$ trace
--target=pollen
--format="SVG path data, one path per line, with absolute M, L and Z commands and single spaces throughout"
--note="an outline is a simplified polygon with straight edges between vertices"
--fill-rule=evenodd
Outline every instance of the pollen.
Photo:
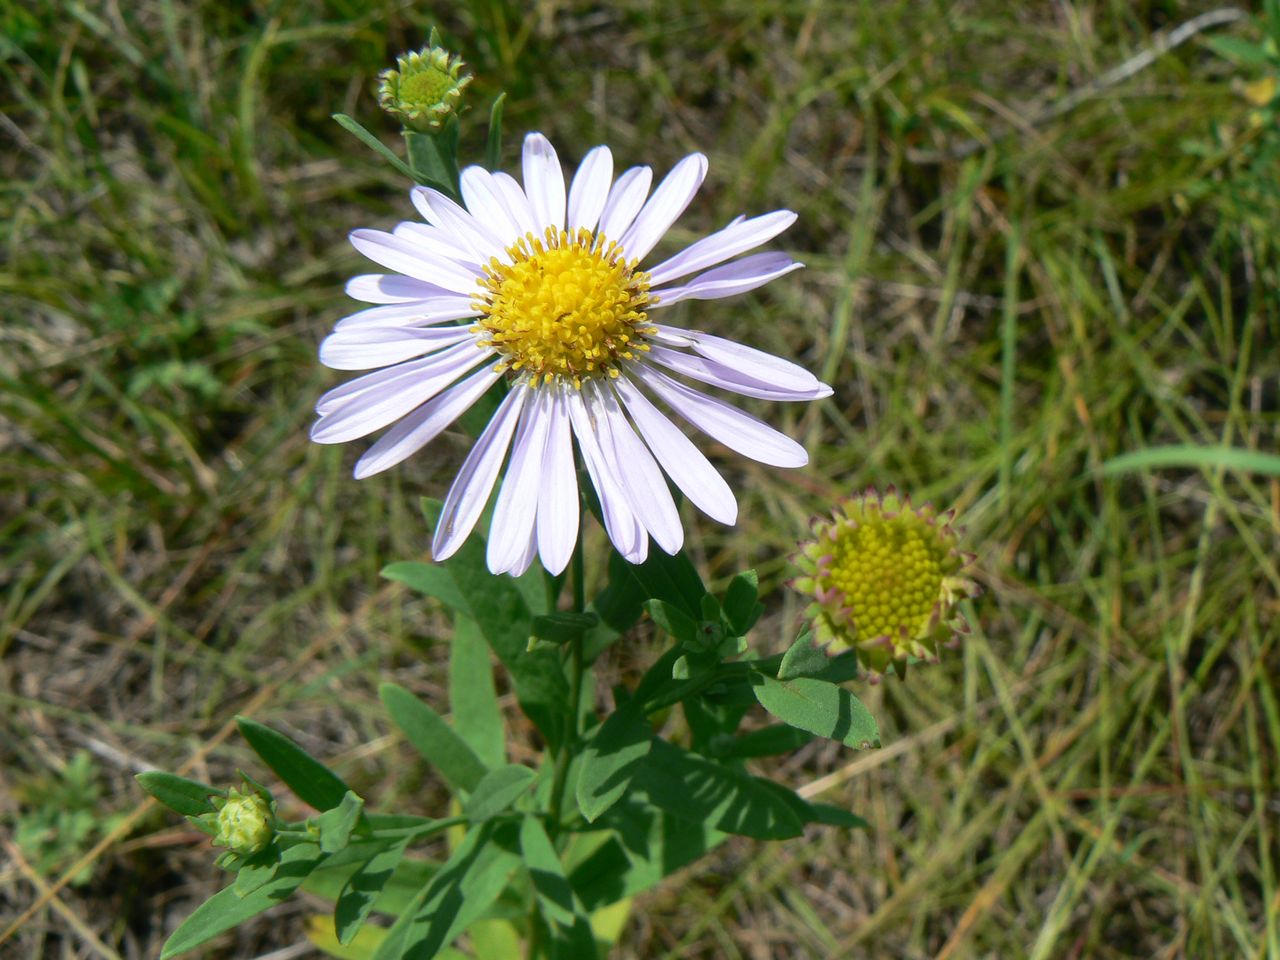
M 482 313 L 473 329 L 484 338 L 479 342 L 498 351 L 503 369 L 526 376 L 531 385 L 557 381 L 579 388 L 585 380 L 619 376 L 621 364 L 648 350 L 646 335 L 657 332 L 647 321 L 646 308 L 656 301 L 649 293 L 649 274 L 636 269 L 636 261 L 627 261 L 619 245 L 582 228 L 573 233 L 548 227 L 541 239 L 530 233 L 507 249 L 509 264 L 493 257 L 485 267 L 476 301 Z

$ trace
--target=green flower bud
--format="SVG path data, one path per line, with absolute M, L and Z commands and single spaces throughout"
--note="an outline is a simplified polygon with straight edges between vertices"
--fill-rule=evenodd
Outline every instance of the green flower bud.
M 401 121 L 406 129 L 425 133 L 439 130 L 450 116 L 457 112 L 463 90 L 472 80 L 471 74 L 460 74 L 464 65 L 462 59 L 437 45 L 437 33 L 433 28 L 427 48 L 397 58 L 397 68 L 384 71 L 380 76 L 379 101 L 384 110 Z
M 882 496 L 873 491 L 840 503 L 831 518 L 818 518 L 813 525 L 814 540 L 804 543 L 795 561 L 801 572 L 792 585 L 813 599 L 806 613 L 813 619 L 814 640 L 836 654 L 852 648 L 875 682 L 894 664 L 901 675 L 909 656 L 936 663 L 940 645 L 956 645 L 968 628 L 958 610 L 959 600 L 980 594 L 978 586 L 963 574 L 974 556 L 959 550 L 953 510 L 939 516 L 931 504 L 915 510 L 907 497 L 900 497 L 892 487 Z
M 249 857 L 262 851 L 271 843 L 274 835 L 274 815 L 270 801 L 255 792 L 241 792 L 233 787 L 225 800 L 215 800 L 215 805 L 221 803 L 215 820 L 216 833 L 213 840 L 214 845 L 227 847 L 229 851 L 242 857 Z

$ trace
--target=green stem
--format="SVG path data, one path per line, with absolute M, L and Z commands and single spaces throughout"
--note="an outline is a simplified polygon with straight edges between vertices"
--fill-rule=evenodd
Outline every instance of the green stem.
M 565 735 L 556 751 L 552 785 L 547 814 L 547 831 L 553 841 L 559 833 L 570 764 L 579 745 L 581 736 L 581 701 L 584 671 L 584 653 L 582 636 L 578 635 L 570 643 L 570 678 L 569 722 Z M 573 613 L 585 612 L 585 570 L 582 533 L 580 525 L 572 561 L 573 597 Z M 529 916 L 529 960 L 539 960 L 544 953 L 543 937 L 544 923 L 535 897 Z M 547 611 L 554 612 L 554 605 Z

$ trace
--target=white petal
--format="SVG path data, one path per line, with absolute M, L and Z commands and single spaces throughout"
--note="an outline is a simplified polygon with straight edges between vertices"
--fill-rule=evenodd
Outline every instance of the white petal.
M 648 361 L 666 367 L 691 378 L 746 396 L 785 402 L 815 400 L 831 395 L 831 388 L 815 380 L 815 386 L 805 389 L 781 388 L 746 375 L 735 369 L 705 358 L 669 349 L 653 343 L 644 358 Z
M 478 166 L 469 166 L 461 172 L 461 191 L 468 210 L 473 216 L 490 227 L 492 231 L 511 243 L 524 232 L 509 212 L 502 188 L 493 182 L 492 174 Z
M 469 294 L 477 291 L 479 277 L 475 271 L 455 261 L 433 255 L 419 248 L 412 242 L 379 230 L 359 229 L 350 233 L 350 242 L 364 255 L 380 265 L 456 293 Z
M 635 221 L 619 241 L 628 259 L 643 259 L 652 249 L 688 206 L 704 180 L 707 170 L 707 158 L 699 152 L 682 158 L 657 188 L 636 217 Z
M 427 299 L 372 307 L 343 318 L 335 324 L 335 330 L 380 326 L 392 326 L 415 327 L 477 316 L 481 313 L 470 298 L 454 294 Z
M 596 233 L 616 242 L 626 231 L 643 205 L 652 181 L 652 170 L 648 166 L 632 167 L 618 177 L 609 191 Z
M 662 467 L 675 483 L 697 507 L 717 521 L 729 525 L 736 523 L 737 509 L 736 500 L 729 486 L 696 446 L 623 375 L 609 384 L 621 398 L 640 433 Z
M 376 304 L 390 304 L 422 300 L 449 294 L 451 292 L 432 283 L 427 283 L 405 276 L 374 274 L 366 274 L 353 277 L 347 283 L 345 289 L 346 295 L 359 301 Z
M 521 234 L 531 233 L 536 237 L 541 235 L 533 209 L 527 196 L 514 178 L 504 172 L 494 172 L 492 175 L 494 184 L 501 190 L 509 214 L 517 223 Z
M 494 364 L 481 370 L 455 386 L 441 393 L 405 418 L 382 437 L 358 460 L 354 473 L 355 479 L 363 479 L 392 467 L 418 451 L 441 433 L 476 402 L 501 375 Z
M 604 524 L 610 540 L 619 553 L 631 563 L 641 563 L 646 559 L 648 551 L 648 534 L 628 505 L 626 496 L 614 476 L 613 471 L 601 449 L 596 427 L 579 391 L 568 391 L 567 399 L 574 434 L 585 465 L 600 503 Z
M 548 140 L 541 133 L 530 133 L 524 140 L 522 166 L 525 192 L 528 196 L 540 228 L 551 227 L 558 230 L 564 228 L 566 204 L 564 177 L 556 152 Z
M 697 271 L 718 264 L 767 242 L 788 228 L 798 216 L 790 210 L 779 210 L 747 220 L 737 220 L 721 230 L 694 243 L 679 253 L 648 271 L 652 288 Z
M 674 410 L 695 426 L 727 447 L 749 458 L 778 467 L 800 467 L 808 462 L 807 453 L 801 445 L 759 420 L 724 402 L 700 393 L 651 368 L 635 365 L 632 371 Z
M 543 463 L 536 529 L 539 555 L 544 569 L 556 576 L 564 570 L 572 556 L 577 539 L 580 517 L 578 489 L 568 411 L 561 389 L 552 389 L 548 412 L 549 424 Z
M 683 544 L 683 531 L 674 501 L 658 467 L 648 449 L 635 433 L 615 398 L 589 382 L 584 388 L 588 410 L 595 422 L 603 451 L 627 497 L 628 505 L 661 548 L 670 555 L 676 553 Z
M 592 231 L 597 225 L 607 199 L 612 178 L 613 162 L 610 150 L 605 146 L 598 146 L 587 153 L 574 175 L 569 192 L 568 203 L 567 226 L 570 233 L 582 227 Z
M 392 232 L 394 236 L 407 240 L 434 255 L 467 265 L 474 272 L 480 265 L 479 258 L 471 248 L 460 242 L 455 234 L 438 227 L 413 221 L 405 221 L 396 225 Z
M 445 499 L 433 540 L 432 555 L 435 560 L 442 561 L 453 555 L 467 539 L 484 510 L 509 447 L 521 411 L 530 391 L 520 385 L 509 391 L 462 465 Z
M 321 363 L 333 369 L 346 370 L 372 369 L 399 363 L 475 337 L 469 329 L 462 327 L 436 328 L 365 327 L 335 331 L 322 342 L 319 353 Z
M 801 263 L 793 262 L 788 255 L 778 252 L 771 252 L 753 255 L 711 270 L 699 275 L 685 285 L 651 291 L 656 300 L 652 308 L 666 307 L 685 299 L 716 299 L 731 296 L 757 288 L 783 275 L 803 267 Z
M 548 424 L 546 391 L 539 390 L 524 405 L 513 446 L 513 452 L 495 504 L 487 545 L 487 566 L 493 574 L 507 572 L 519 564 L 533 538 Z M 530 389 L 522 384 L 511 389 Z
M 825 387 L 810 371 L 793 362 L 735 341 L 699 331 L 684 331 L 658 324 L 660 332 L 687 337 L 692 341 L 693 349 L 704 357 L 737 371 L 751 379 L 780 388 L 801 391 L 809 391 Z
M 457 235 L 459 241 L 470 247 L 480 262 L 485 264 L 493 255 L 503 259 L 505 248 L 511 242 L 496 235 L 484 224 L 478 221 L 455 201 L 434 189 L 418 186 L 411 191 L 412 202 L 425 219 L 445 230 Z
M 388 425 L 434 396 L 466 373 L 493 351 L 477 349 L 472 342 L 465 342 L 434 355 L 388 368 L 387 373 L 394 371 L 395 375 L 377 379 L 378 374 L 368 375 L 346 386 L 359 386 L 339 397 L 334 397 L 335 390 L 325 395 L 316 406 L 324 410 L 311 431 L 311 439 L 320 443 L 339 443 L 365 436 Z

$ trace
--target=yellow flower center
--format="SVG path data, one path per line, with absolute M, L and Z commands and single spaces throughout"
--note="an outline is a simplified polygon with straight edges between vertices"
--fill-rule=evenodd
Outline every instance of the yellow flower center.
M 844 594 L 860 638 L 867 639 L 886 635 L 896 638 L 904 627 L 913 638 L 924 627 L 941 597 L 945 548 L 933 529 L 908 515 L 876 523 L 841 529 L 834 542 L 829 570 L 830 583 Z
M 446 71 L 431 63 L 420 72 L 400 78 L 399 96 L 402 103 L 417 106 L 425 109 L 441 103 L 457 81 Z
M 506 265 L 494 257 L 485 267 L 477 304 L 483 312 L 474 329 L 488 334 L 482 345 L 495 347 L 504 357 L 504 369 L 531 374 L 530 384 L 559 380 L 579 388 L 584 379 L 619 376 L 619 363 L 649 349 L 642 336 L 656 331 L 647 324 L 645 308 L 655 301 L 649 294 L 649 276 L 626 260 L 619 245 L 581 228 L 575 233 L 549 228 L 541 239 L 529 233 L 506 250 L 512 261 Z

